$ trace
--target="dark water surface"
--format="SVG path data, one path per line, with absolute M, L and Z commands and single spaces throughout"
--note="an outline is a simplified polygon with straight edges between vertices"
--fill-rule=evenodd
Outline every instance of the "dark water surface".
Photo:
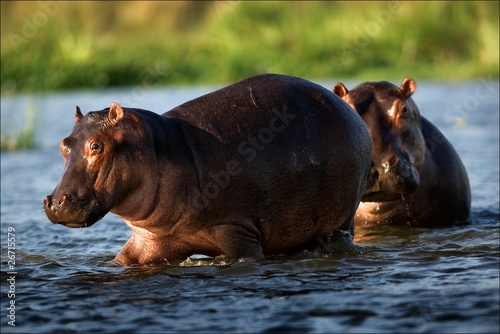
M 71 229 L 51 224 L 45 216 L 42 207 L 43 198 L 53 190 L 63 173 L 63 162 L 58 150 L 59 141 L 71 132 L 75 105 L 79 105 L 84 112 L 101 109 L 113 102 L 163 112 L 185 101 L 210 91 L 213 87 L 167 89 L 153 90 L 139 87 L 131 90 L 96 91 L 31 96 L 1 97 L 2 135 L 22 128 L 26 108 L 35 107 L 39 150 L 1 154 L 1 228 L 2 256 L 1 279 L 1 325 L 3 333 L 64 333 L 95 332 L 124 333 L 196 332 L 239 333 L 255 332 L 428 333 L 499 333 L 499 84 L 485 79 L 466 83 L 420 83 L 414 98 L 423 114 L 440 128 L 459 152 L 468 171 L 473 195 L 471 224 L 438 229 L 419 229 L 403 227 L 357 227 L 354 247 L 335 251 L 328 255 L 310 252 L 291 257 L 277 257 L 260 262 L 228 261 L 223 258 L 192 258 L 180 263 L 156 267 L 116 267 L 110 263 L 132 233 L 123 222 L 111 214 L 89 229 Z M 9 228 L 15 237 L 15 264 L 9 267 L 8 238 Z M 335 82 L 326 82 L 329 89 Z M 13 301 L 15 310 L 8 309 Z M 15 311 L 15 325 L 11 321 Z

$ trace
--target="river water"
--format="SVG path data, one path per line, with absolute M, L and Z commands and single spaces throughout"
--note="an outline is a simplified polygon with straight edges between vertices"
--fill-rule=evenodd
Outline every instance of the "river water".
M 479 80 L 457 83 L 420 82 L 414 97 L 422 113 L 442 130 L 461 156 L 469 174 L 472 191 L 472 222 L 466 225 L 437 229 L 422 229 L 403 227 L 357 227 L 354 246 L 327 254 L 307 252 L 291 257 L 274 257 L 261 262 L 229 261 L 223 258 L 205 258 L 197 256 L 175 264 L 153 267 L 119 267 L 111 265 L 111 261 L 132 234 L 123 222 L 111 214 L 89 229 L 71 229 L 49 223 L 42 209 L 43 198 L 53 190 L 63 172 L 63 162 L 58 149 L 59 141 L 71 132 L 75 105 L 79 105 L 84 113 L 109 106 L 113 101 L 162 113 L 181 103 L 212 90 L 216 87 L 157 88 L 147 86 L 121 90 L 83 91 L 41 95 L 3 96 L 1 102 L 2 137 L 23 128 L 27 110 L 35 110 L 37 150 L 1 153 L 1 240 L 2 244 L 1 291 L 1 333 L 76 333 L 95 332 L 118 333 L 202 332 L 233 333 L 313 332 L 320 333 L 499 333 L 499 83 L 486 78 Z M 16 246 L 9 266 L 8 237 Z M 330 89 L 335 81 L 321 83 Z

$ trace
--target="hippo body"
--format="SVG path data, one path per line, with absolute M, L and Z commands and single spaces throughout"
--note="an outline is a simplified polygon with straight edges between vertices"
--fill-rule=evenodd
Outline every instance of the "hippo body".
M 406 224 L 422 227 L 444 226 L 469 220 L 471 196 L 469 182 L 466 170 L 460 158 L 454 148 L 436 126 L 420 114 L 419 109 L 411 97 L 417 87 L 414 80 L 407 77 L 399 87 L 385 81 L 362 83 L 349 91 L 341 82 L 333 87 L 333 92 L 351 105 L 360 115 L 366 123 L 372 139 L 372 167 L 368 183 L 355 217 L 355 223 L 360 225 L 387 224 Z
M 90 226 L 110 211 L 122 218 L 134 232 L 115 260 L 122 264 L 155 264 L 181 260 L 193 254 L 226 255 L 233 258 L 242 257 L 262 258 L 268 254 L 296 252 L 316 238 L 326 236 L 339 229 L 351 230 L 354 215 L 364 189 L 371 163 L 371 142 L 364 122 L 344 101 L 320 86 L 299 78 L 268 74 L 251 77 L 183 104 L 162 115 L 140 109 L 122 108 L 116 104 L 105 110 L 82 115 L 78 108 L 73 133 L 60 143 L 66 166 L 65 173 L 56 190 L 44 200 L 45 211 L 50 221 L 72 227 Z

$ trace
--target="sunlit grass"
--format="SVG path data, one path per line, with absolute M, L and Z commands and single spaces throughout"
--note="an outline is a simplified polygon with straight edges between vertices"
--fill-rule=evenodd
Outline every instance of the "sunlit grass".
M 34 107 L 29 107 L 26 111 L 25 127 L 21 130 L 4 136 L 2 130 L 1 145 L 1 151 L 14 151 L 36 149 L 35 134 L 35 112 Z
M 258 73 L 277 72 L 313 79 L 329 78 L 384 79 L 389 80 L 412 76 L 418 80 L 427 79 L 463 80 L 481 76 L 498 76 L 499 24 L 499 3 L 478 1 L 452 2 L 399 2 L 275 1 L 206 1 L 200 2 L 178 1 L 137 2 L 62 2 L 46 24 L 37 28 L 37 33 L 20 44 L 12 45 L 12 33 L 22 37 L 24 17 L 30 20 L 41 8 L 39 2 L 2 2 L 2 34 L 1 85 L 2 93 L 25 91 L 72 89 L 139 85 L 146 79 L 155 85 L 172 84 L 227 83 Z M 152 76 L 147 68 L 161 69 Z

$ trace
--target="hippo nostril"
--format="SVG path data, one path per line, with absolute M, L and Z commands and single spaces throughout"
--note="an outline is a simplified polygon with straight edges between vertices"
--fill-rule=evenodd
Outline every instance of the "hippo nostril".
M 382 167 L 384 168 L 384 172 L 387 173 L 389 172 L 391 168 L 397 165 L 399 161 L 399 158 L 395 155 L 388 160 L 382 163 Z
M 389 166 L 395 166 L 398 162 L 399 160 L 397 156 L 393 156 L 389 161 Z
M 62 205 L 65 201 L 67 199 L 67 195 L 63 195 L 60 199 L 58 203 L 60 205 Z
M 409 154 L 405 151 L 402 150 L 400 154 L 401 159 L 404 161 L 409 161 L 407 162 L 411 161 L 410 158 Z

